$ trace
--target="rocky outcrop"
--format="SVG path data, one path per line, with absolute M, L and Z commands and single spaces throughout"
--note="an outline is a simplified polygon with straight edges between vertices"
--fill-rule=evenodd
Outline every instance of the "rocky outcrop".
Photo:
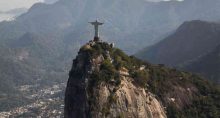
M 65 103 L 65 118 L 87 118 L 91 117 L 98 118 L 115 118 L 119 117 L 132 118 L 165 118 L 166 116 L 165 111 L 163 107 L 159 101 L 155 97 L 155 96 L 146 89 L 133 84 L 134 79 L 123 73 L 129 73 L 125 72 L 121 73 L 121 70 L 127 70 L 124 68 L 118 71 L 119 74 L 120 84 L 118 85 L 115 84 L 115 80 L 112 80 L 107 83 L 105 82 L 101 82 L 98 84 L 94 85 L 94 81 L 91 81 L 91 77 L 92 73 L 96 71 L 100 71 L 100 65 L 106 59 L 103 57 L 111 58 L 111 56 L 101 55 L 96 56 L 95 58 L 91 58 L 91 56 L 88 52 L 84 51 L 80 51 L 77 57 L 73 62 L 73 65 L 69 75 L 69 79 L 66 90 Z M 88 49 L 88 44 L 83 47 Z M 109 54 L 108 52 L 103 54 Z
M 68 118 L 160 118 L 173 117 L 171 118 L 180 117 L 218 117 L 220 114 L 218 110 L 219 106 L 220 92 L 218 88 L 199 77 L 189 73 L 178 71 L 174 69 L 165 67 L 164 65 L 153 65 L 142 61 L 131 56 L 128 56 L 118 49 L 113 47 L 109 44 L 101 41 L 97 42 L 91 41 L 83 46 L 80 50 L 77 57 L 73 62 L 72 68 L 69 74 L 69 79 L 67 85 L 65 97 L 65 117 Z
M 142 88 L 138 87 L 133 84 L 132 83 L 132 78 L 127 78 L 123 76 L 121 78 L 121 84 L 117 87 L 113 85 L 102 84 L 93 90 L 96 92 L 94 92 L 97 96 L 96 101 L 94 105 L 96 105 L 96 109 L 95 109 L 91 111 L 91 115 L 98 118 L 102 118 L 106 116 L 108 118 L 115 118 L 119 117 L 128 118 L 165 118 L 166 116 L 165 112 L 162 106 L 158 100 L 156 99 L 154 95 L 149 92 L 146 92 L 144 88 Z

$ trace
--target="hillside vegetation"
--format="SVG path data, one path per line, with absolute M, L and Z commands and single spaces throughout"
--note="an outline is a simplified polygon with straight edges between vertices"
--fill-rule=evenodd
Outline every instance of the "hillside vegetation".
M 187 118 L 191 117 L 196 118 L 205 118 L 209 117 L 218 118 L 220 114 L 219 110 L 220 106 L 219 98 L 220 100 L 220 93 L 219 86 L 215 86 L 209 82 L 198 76 L 186 72 L 175 70 L 177 69 L 168 68 L 163 65 L 154 65 L 140 60 L 132 56 L 128 56 L 119 49 L 115 48 L 112 48 L 110 44 L 103 42 L 95 42 L 87 44 L 81 48 L 76 59 L 74 59 L 73 64 L 67 86 L 66 98 L 66 111 L 70 112 L 72 111 L 68 111 L 72 105 L 76 104 L 77 99 L 72 101 L 70 96 L 79 96 L 83 97 L 85 93 L 88 93 L 88 101 L 84 100 L 78 101 L 85 105 L 87 101 L 90 106 L 92 111 L 95 110 L 92 108 L 98 108 L 95 103 L 98 98 L 96 94 L 100 94 L 102 96 L 100 93 L 96 93 L 102 85 L 112 86 L 112 84 L 115 88 L 112 94 L 113 96 L 117 95 L 117 90 L 123 86 L 122 81 L 125 82 L 122 78 L 124 75 L 129 81 L 129 77 L 132 81 L 133 85 L 140 88 L 144 88 L 145 92 L 150 92 L 156 95 L 156 97 L 162 104 L 165 108 L 167 116 L 176 118 L 181 117 Z M 79 86 L 82 90 L 79 94 L 70 91 L 77 91 Z M 118 100 L 116 96 L 111 99 L 116 102 Z M 111 116 L 110 108 L 106 109 Z M 109 105 L 111 106 L 112 102 L 109 101 Z M 89 89 L 83 90 L 84 87 Z M 122 70 L 125 73 L 121 73 Z M 87 81 L 89 83 L 83 83 Z

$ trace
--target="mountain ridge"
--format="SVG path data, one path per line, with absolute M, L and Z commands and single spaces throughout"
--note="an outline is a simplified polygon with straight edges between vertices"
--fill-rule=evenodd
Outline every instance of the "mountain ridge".
M 186 6 L 188 6 L 184 4 L 190 4 L 192 1 L 178 2 L 162 2 L 156 3 L 148 2 L 141 0 L 137 2 L 131 1 L 120 1 L 122 2 L 112 1 L 106 8 L 107 3 L 101 0 L 97 0 L 92 2 L 92 3 L 86 0 L 84 1 L 70 0 L 62 0 L 52 4 L 38 3 L 32 6 L 28 12 L 15 19 L 15 21 L 9 22 L 5 22 L 1 23 L 1 30 L 5 29 L 11 29 L 1 34 L 3 39 L 5 38 L 7 39 L 12 37 L 4 36 L 11 30 L 12 34 L 11 35 L 19 38 L 23 34 L 27 32 L 31 32 L 43 34 L 49 33 L 53 32 L 53 35 L 60 31 L 61 35 L 65 35 L 65 33 L 73 29 L 78 29 L 81 27 L 87 28 L 84 24 L 99 17 L 104 20 L 108 23 L 106 27 L 107 29 L 103 29 L 103 33 L 107 38 L 108 41 L 114 39 L 114 41 L 120 44 L 119 46 L 124 43 L 119 40 L 121 39 L 125 39 L 138 50 L 141 49 L 140 45 L 134 44 L 132 40 L 142 42 L 148 40 L 148 44 L 143 44 L 143 46 L 150 45 L 158 41 L 158 34 L 163 35 L 170 32 L 175 29 L 178 25 L 184 21 L 191 19 L 200 19 L 207 20 L 210 18 L 217 19 L 208 15 L 198 15 L 197 18 L 191 18 L 197 15 L 186 16 L 190 18 L 184 18 L 186 14 L 180 9 L 187 9 Z M 193 10 L 198 14 L 207 13 L 203 12 L 202 5 L 207 4 L 204 0 L 203 2 L 194 1 L 199 4 L 198 8 L 199 12 L 194 9 L 188 8 L 188 9 Z M 132 50 L 125 46 L 120 48 L 129 52 L 134 53 Z M 165 19 L 163 23 L 154 19 L 159 19 L 159 16 Z M 218 5 L 218 0 L 213 6 L 213 10 L 218 10 L 214 8 Z M 79 35 L 85 35 L 80 32 L 75 31 L 69 33 L 73 34 L 76 32 L 81 34 Z M 152 11 L 158 12 L 158 15 L 155 14 L 151 15 Z M 90 37 L 92 34 L 86 34 L 86 38 Z M 14 27 L 17 31 L 14 31 L 9 27 Z M 210 16 L 206 18 L 202 18 L 202 16 Z M 120 8 L 123 12 L 118 12 Z M 217 12 L 210 9 L 213 13 Z M 113 33 L 116 36 L 109 35 Z M 19 30 L 21 33 L 17 34 Z M 122 3 L 122 6 L 118 5 Z M 81 4 L 81 7 L 77 6 Z M 151 16 L 149 19 L 149 15 Z
M 215 83 L 220 83 L 219 76 L 220 76 L 219 74 L 220 68 L 219 63 L 218 59 L 219 61 L 220 46 L 217 46 L 216 48 L 207 54 L 197 59 L 182 65 L 180 68 L 184 70 L 196 73 L 209 79 Z
M 180 65 L 184 63 L 184 61 L 189 61 L 194 59 L 192 58 L 196 58 L 209 52 L 215 48 L 220 42 L 218 39 L 220 30 L 220 24 L 216 23 L 210 23 L 205 21 L 195 20 L 194 21 L 186 22 L 181 25 L 175 32 L 163 40 L 156 44 L 150 47 L 146 50 L 144 50 L 138 54 L 136 55 L 139 57 L 146 60 L 146 59 L 150 61 L 150 62 L 157 63 L 166 64 L 170 66 L 176 66 Z M 175 57 L 171 60 L 170 57 Z

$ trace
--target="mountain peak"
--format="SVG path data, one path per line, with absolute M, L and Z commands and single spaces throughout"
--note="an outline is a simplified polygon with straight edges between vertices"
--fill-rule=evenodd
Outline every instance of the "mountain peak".
M 134 57 L 126 55 L 126 54 L 119 49 L 118 48 L 114 48 L 114 44 L 101 41 L 102 40 L 98 41 L 91 40 L 93 41 L 90 41 L 81 47 L 78 53 L 78 55 L 74 61 L 74 64 L 78 63 L 79 65 L 75 66 L 80 70 L 82 70 L 86 68 L 82 65 L 90 67 L 86 69 L 89 75 L 90 74 L 93 72 L 97 72 L 100 74 L 101 74 L 103 70 L 103 76 L 106 75 L 110 75 L 105 78 L 106 79 L 104 79 L 100 81 L 108 82 L 112 79 L 113 79 L 117 78 L 114 76 L 119 76 L 121 72 L 128 73 L 124 75 L 129 75 L 129 71 L 133 69 L 137 69 L 143 65 L 148 63 L 140 61 Z M 72 71 L 71 73 L 70 71 L 70 77 L 71 75 Z M 73 71 L 75 70 L 70 70 Z
M 193 30 L 204 29 L 208 29 L 208 30 L 215 27 L 215 26 L 219 25 L 219 24 L 211 22 L 204 21 L 198 20 L 193 20 L 191 21 L 187 21 L 182 24 L 177 30 L 178 33 L 178 31 Z
M 179 116 L 193 117 L 197 115 L 200 116 L 197 112 L 208 106 L 206 105 L 201 106 L 196 103 L 203 103 L 203 99 L 207 100 L 216 101 L 217 98 L 207 95 L 214 91 L 219 93 L 210 83 L 192 74 L 165 67 L 162 65 L 153 65 L 142 61 L 132 56 L 128 56 L 119 49 L 115 48 L 112 44 L 100 41 L 91 41 L 82 46 L 77 56 L 73 61 L 72 68 L 70 72 L 65 95 L 65 117 L 69 118 L 76 117 L 86 118 L 89 117 L 95 117 L 99 118 L 104 117 L 135 117 L 139 118 L 148 117 L 164 118 L 169 117 Z M 209 113 L 201 115 L 207 116 L 210 114 L 214 116 L 215 111 L 209 111 Z M 218 102 L 208 102 L 213 105 L 216 106 Z M 201 99 L 203 96 L 207 96 L 207 98 Z M 204 90 L 200 88 L 210 88 Z
M 219 34 L 220 30 L 220 24 L 209 22 L 197 20 L 193 20 L 195 21 L 191 21 L 183 23 L 175 32 L 167 37 L 163 40 L 152 46 L 147 49 L 139 54 L 144 59 L 146 59 L 153 63 L 160 63 L 165 64 L 171 66 L 178 66 L 188 61 L 190 61 L 213 50 L 214 48 L 220 44 L 219 40 L 218 40 L 220 36 Z M 174 58 L 169 58 L 172 57 Z
M 73 117 L 95 117 L 93 116 L 102 117 L 106 116 L 113 117 L 121 117 L 136 116 L 145 117 L 149 115 L 152 117 L 164 118 L 166 116 L 163 108 L 159 101 L 155 98 L 152 94 L 145 91 L 144 86 L 146 86 L 145 80 L 141 81 L 134 81 L 131 76 L 132 76 L 130 70 L 134 70 L 131 68 L 138 68 L 142 67 L 136 63 L 134 58 L 128 56 L 118 49 L 113 47 L 113 45 L 105 42 L 99 42 L 91 41 L 83 46 L 80 50 L 76 59 L 74 59 L 72 68 L 70 72 L 66 91 L 65 102 L 65 116 L 70 118 Z M 148 105 L 149 99 L 151 99 L 151 107 L 144 107 Z M 147 112 L 151 112 L 150 114 Z

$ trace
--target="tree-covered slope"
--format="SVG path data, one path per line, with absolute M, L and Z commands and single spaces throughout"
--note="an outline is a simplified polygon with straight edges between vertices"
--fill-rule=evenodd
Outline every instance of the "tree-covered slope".
M 142 59 L 150 61 L 150 62 L 159 64 L 159 63 L 179 68 L 183 68 L 187 71 L 196 73 L 201 75 L 208 79 L 212 80 L 215 82 L 219 81 L 219 74 L 218 53 L 218 47 L 220 43 L 220 25 L 217 23 L 213 23 L 201 21 L 189 21 L 191 22 L 186 22 L 179 27 L 174 33 L 158 43 L 150 47 L 148 47 L 138 53 L 136 56 Z
M 149 115 L 144 117 L 150 117 L 150 115 L 153 111 L 146 112 L 142 111 L 143 109 L 147 110 L 155 107 L 155 102 L 156 100 L 160 101 L 163 108 L 166 112 L 166 116 L 176 118 L 181 117 L 190 118 L 188 117 L 199 118 L 205 118 L 209 117 L 218 118 L 220 115 L 219 111 L 220 103 L 219 105 L 220 92 L 219 87 L 212 84 L 200 77 L 189 73 L 166 67 L 162 65 L 153 65 L 135 58 L 136 57 L 128 56 L 119 49 L 112 47 L 112 45 L 105 42 L 97 42 L 91 41 L 82 47 L 73 63 L 72 68 L 69 74 L 69 79 L 67 85 L 65 99 L 65 117 L 94 117 L 92 116 L 100 117 L 104 116 L 107 117 L 119 116 L 123 117 L 135 116 L 135 113 L 139 114 L 135 117 L 141 117 L 145 113 Z M 128 109 L 137 109 L 132 105 L 139 101 L 141 98 L 143 103 L 137 103 L 137 107 L 141 111 L 132 112 Z M 157 117 L 165 117 L 161 111 L 157 114 L 160 107 L 158 105 L 154 112 L 158 115 Z M 136 95 L 132 93 L 127 91 L 135 91 Z M 127 101 L 127 105 L 123 105 L 125 100 Z M 128 111 L 123 111 L 124 106 L 127 110 Z M 127 98 L 122 97 L 125 94 Z M 117 110 L 121 111 L 119 115 Z M 143 94 L 147 94 L 143 98 Z M 78 107 L 79 103 L 81 107 Z

